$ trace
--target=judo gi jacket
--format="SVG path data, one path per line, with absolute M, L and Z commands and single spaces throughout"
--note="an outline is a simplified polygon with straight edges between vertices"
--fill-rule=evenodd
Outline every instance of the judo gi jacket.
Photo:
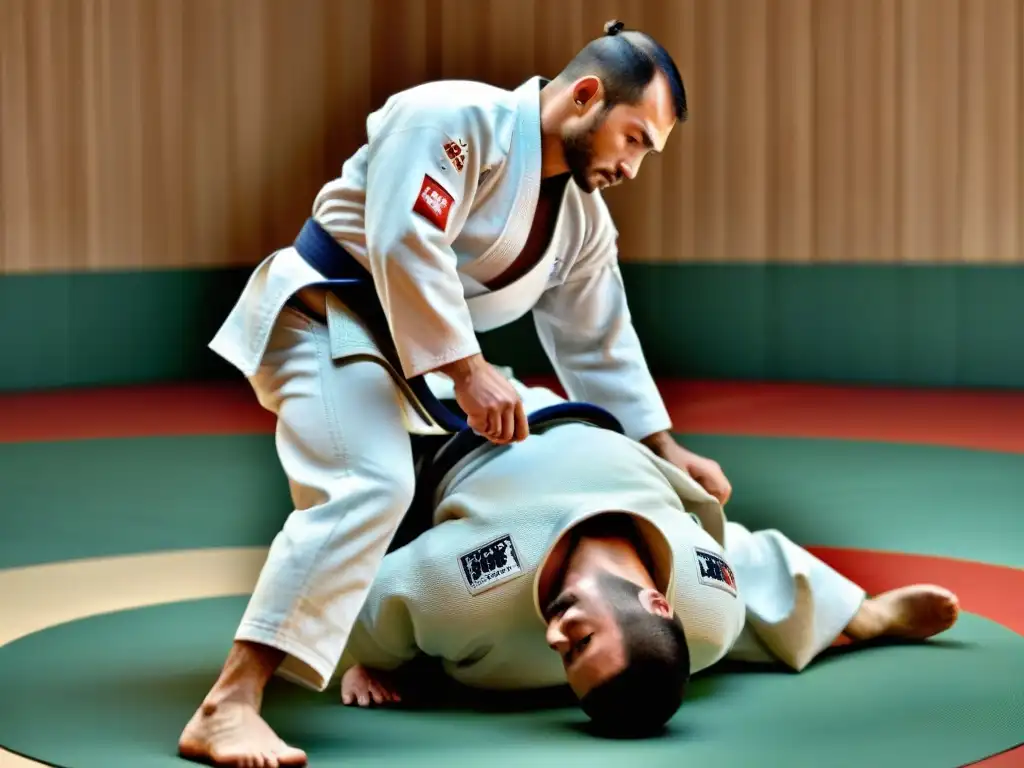
M 366 355 L 379 358 L 395 378 L 415 376 L 480 351 L 477 333 L 505 326 L 531 313 L 541 342 L 570 398 L 603 406 L 621 421 L 630 437 L 639 438 L 670 428 L 670 419 L 650 373 L 632 322 L 618 263 L 617 232 L 600 192 L 584 193 L 571 181 L 566 187 L 550 245 L 532 270 L 505 287 L 490 291 L 485 285 L 508 268 L 526 244 L 541 184 L 541 130 L 539 93 L 545 81 L 534 77 L 512 91 L 466 80 L 426 83 L 394 95 L 367 119 L 367 143 L 345 162 L 339 177 L 324 185 L 313 203 L 312 215 L 371 275 L 396 345 L 401 371 L 387 364 L 359 320 L 334 300 L 328 301 L 333 357 L 337 360 Z M 210 347 L 248 377 L 257 370 L 277 314 L 292 295 L 325 280 L 291 246 L 269 255 L 256 269 Z M 412 417 L 408 423 L 411 432 L 430 433 Z

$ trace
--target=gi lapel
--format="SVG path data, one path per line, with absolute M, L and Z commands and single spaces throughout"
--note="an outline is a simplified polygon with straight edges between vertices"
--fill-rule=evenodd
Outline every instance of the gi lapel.
M 504 176 L 497 181 L 503 187 L 502 194 L 512 195 L 514 202 L 509 216 L 500 235 L 488 250 L 462 270 L 479 283 L 486 283 L 498 276 L 522 250 L 528 238 L 538 200 L 541 176 L 541 130 L 539 97 L 541 78 L 533 77 L 514 91 L 517 116 L 506 166 L 496 172 Z

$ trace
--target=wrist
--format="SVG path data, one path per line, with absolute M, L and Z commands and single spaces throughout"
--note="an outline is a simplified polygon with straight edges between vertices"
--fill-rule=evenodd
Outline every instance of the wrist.
M 477 353 L 452 362 L 440 367 L 439 371 L 458 383 L 464 381 L 470 377 L 476 372 L 486 365 L 482 353 Z
M 664 457 L 665 454 L 674 447 L 678 447 L 678 445 L 670 432 L 666 430 L 649 435 L 640 440 L 641 443 L 658 455 Z

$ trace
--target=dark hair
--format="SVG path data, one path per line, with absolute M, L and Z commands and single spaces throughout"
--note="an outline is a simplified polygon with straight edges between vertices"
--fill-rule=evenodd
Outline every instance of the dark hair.
M 667 723 L 681 706 L 690 675 L 690 658 L 684 630 L 678 617 L 666 618 L 647 611 L 639 601 L 640 585 L 610 574 L 603 574 L 598 580 L 602 596 L 607 599 L 622 634 L 626 659 L 625 667 L 617 674 L 592 689 L 580 699 L 580 706 L 592 721 L 592 726 L 602 735 L 617 737 L 641 737 L 653 734 Z
M 589 74 L 598 75 L 604 86 L 606 107 L 610 109 L 617 104 L 633 105 L 639 102 L 646 88 L 659 70 L 665 76 L 671 91 L 675 116 L 681 122 L 685 122 L 688 116 L 686 92 L 682 78 L 670 54 L 648 34 L 633 30 L 625 30 L 621 21 L 611 21 L 605 24 L 605 34 L 584 46 L 559 74 L 558 79 L 570 81 Z

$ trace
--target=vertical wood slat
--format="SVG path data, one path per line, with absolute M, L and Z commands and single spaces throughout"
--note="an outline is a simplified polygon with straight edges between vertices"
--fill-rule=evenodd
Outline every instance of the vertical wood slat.
M 29 202 L 31 178 L 27 130 L 31 121 L 28 96 L 28 66 L 29 62 L 26 8 L 19 4 L 5 3 L 0 5 L 3 12 L 0 36 L 0 102 L 3 106 L 4 114 L 0 142 L 0 269 L 7 264 L 18 265 L 29 263 L 26 257 L 33 244 L 29 238 L 34 209 Z
M 671 260 L 676 254 L 692 253 L 695 247 L 698 224 L 696 216 L 696 201 L 702 193 L 702 186 L 693 167 L 694 148 L 697 135 L 694 128 L 702 122 L 701 111 L 694 109 L 693 104 L 701 98 L 693 75 L 697 70 L 697 44 L 695 14 L 699 0 L 678 0 L 666 4 L 666 17 L 658 31 L 659 39 L 674 55 L 678 68 L 683 73 L 691 115 L 690 120 L 674 130 L 659 162 L 646 165 L 661 165 L 661 184 L 653 187 L 653 191 L 661 197 L 655 208 L 655 215 L 660 225 L 660 248 L 656 255 L 648 253 L 647 259 Z M 621 256 L 624 260 L 638 260 L 638 255 L 628 250 L 629 243 L 624 241 Z M 642 173 L 643 184 L 647 184 L 645 169 Z M 666 208 L 673 213 L 670 217 L 663 214 Z
M 433 5 L 411 0 L 40 0 L 5 0 L 0 5 L 0 273 L 251 264 L 292 237 L 319 187 L 363 141 L 366 115 L 398 89 L 432 78 L 478 78 L 510 88 L 533 74 L 551 75 L 612 16 L 652 32 L 672 50 L 686 78 L 692 120 L 676 129 L 664 157 L 646 161 L 638 180 L 606 194 L 618 225 L 623 261 L 1024 263 L 1024 0 L 521 0 L 441 0 Z
M 815 65 L 815 0 L 773 0 L 769 12 L 769 57 L 767 67 L 767 82 L 775 84 L 768 102 L 769 117 L 767 149 L 771 189 L 768 195 L 768 235 L 772 244 L 765 257 L 800 263 L 812 261 L 816 252 L 814 206 L 816 197 L 814 140 L 815 128 L 814 94 L 818 69 Z

